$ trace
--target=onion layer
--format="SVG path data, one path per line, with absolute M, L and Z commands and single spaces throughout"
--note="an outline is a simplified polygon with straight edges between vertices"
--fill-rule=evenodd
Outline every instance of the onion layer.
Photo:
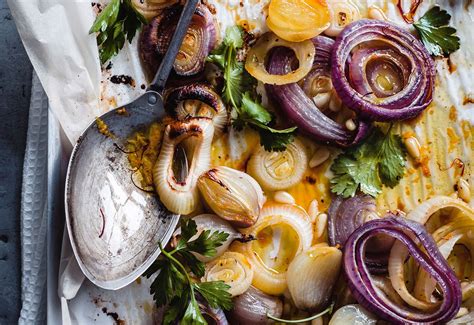
M 211 118 L 213 122 L 216 133 L 216 136 L 221 133 L 226 125 L 228 117 L 226 108 L 220 97 L 212 88 L 207 85 L 199 83 L 193 84 L 175 88 L 168 92 L 164 100 L 165 104 L 165 108 L 170 116 L 178 120 L 183 121 L 187 119 L 196 117 L 203 118 Z
M 356 144 L 366 136 L 369 130 L 369 125 L 362 121 L 358 122 L 357 130 L 353 132 L 340 125 L 325 115 L 305 93 L 303 89 L 296 83 L 292 83 L 285 85 L 266 85 L 265 88 L 269 97 L 284 113 L 289 118 L 304 132 L 312 136 L 317 140 L 329 144 L 334 144 L 345 147 Z M 268 71 L 273 74 L 286 74 L 290 73 L 293 59 L 291 52 L 283 48 L 278 48 L 273 51 L 268 63 Z M 325 66 L 317 66 L 315 71 L 329 71 L 329 62 L 327 61 Z
M 185 76 L 193 75 L 204 70 L 206 58 L 215 45 L 217 40 L 217 34 L 214 19 L 208 8 L 203 5 L 199 5 L 196 10 L 192 18 L 186 35 L 174 62 L 174 70 L 178 75 Z M 163 57 L 167 50 L 173 35 L 183 7 L 178 4 L 164 10 L 152 20 L 150 24 L 144 27 L 141 35 L 139 47 L 142 61 L 149 77 L 154 75 Z
M 328 0 L 330 16 L 331 18 L 330 25 L 324 32 L 327 36 L 335 37 L 349 24 L 360 19 L 360 13 L 358 8 L 353 1 L 349 0 Z
M 344 306 L 336 311 L 331 318 L 329 325 L 345 325 L 349 324 L 368 325 L 376 325 L 377 321 L 376 317 L 362 308 L 361 306 L 356 304 L 351 304 L 353 305 L 348 305 Z
M 304 78 L 304 77 L 311 69 L 314 57 L 315 57 L 315 49 L 313 43 L 309 40 L 303 42 L 297 43 L 286 41 L 271 33 L 266 33 L 259 38 L 257 42 L 248 52 L 245 67 L 250 74 L 258 80 L 266 84 L 280 85 L 292 83 L 296 82 Z M 282 73 L 273 73 L 265 68 L 266 57 L 274 47 L 286 47 L 292 49 L 297 60 L 298 60 L 299 66 L 296 70 Z
M 284 151 L 278 152 L 268 152 L 262 147 L 255 153 L 251 157 L 247 165 L 247 172 L 257 180 L 264 189 L 272 191 L 285 189 L 290 187 L 301 181 L 308 165 L 308 159 L 305 148 L 300 140 L 296 139 L 288 145 Z
M 390 217 L 384 219 L 374 220 L 366 223 L 355 231 L 349 238 L 344 249 L 344 266 L 349 286 L 353 294 L 360 304 L 383 319 L 398 324 L 444 323 L 453 318 L 459 310 L 461 303 L 461 289 L 454 273 L 441 254 L 433 240 L 422 225 L 402 218 Z M 392 301 L 388 300 L 380 291 L 373 282 L 364 261 L 366 246 L 370 238 L 381 233 L 397 239 L 419 264 L 427 272 L 436 280 L 444 299 L 433 309 L 421 311 L 403 306 L 398 305 Z M 418 247 L 417 240 L 423 248 L 428 254 Z
M 434 89 L 435 72 L 433 60 L 421 42 L 407 31 L 389 22 L 363 19 L 350 24 L 337 38 L 332 55 L 332 79 L 336 90 L 345 105 L 358 113 L 364 118 L 377 121 L 391 121 L 412 118 L 421 113 L 431 102 Z
M 196 185 L 199 175 L 207 169 L 210 165 L 211 145 L 214 133 L 214 128 L 211 120 L 202 118 L 196 118 L 183 122 L 178 121 L 171 124 L 166 127 L 159 156 L 153 170 L 153 179 L 156 189 L 161 201 L 171 212 L 179 214 L 188 214 L 194 211 L 199 203 L 199 193 Z M 185 154 L 183 166 L 180 168 L 175 168 L 175 152 L 182 152 L 187 146 L 189 154 Z M 179 146 L 182 151 L 175 151 Z M 190 159 L 190 164 L 189 169 L 187 166 Z
M 251 265 L 246 257 L 242 254 L 235 252 L 225 252 L 222 256 L 206 264 L 206 273 L 202 280 L 203 282 L 214 281 L 222 281 L 231 287 L 227 290 L 233 297 L 244 293 L 251 285 L 254 273 Z
M 240 243 L 234 242 L 231 246 L 231 250 L 240 252 L 247 256 L 254 269 L 254 277 L 252 285 L 268 294 L 275 295 L 279 295 L 283 293 L 287 287 L 287 270 L 289 264 L 297 254 L 310 247 L 312 240 L 312 225 L 304 209 L 294 205 L 282 204 L 267 204 L 261 212 L 259 219 L 256 224 L 249 228 L 243 229 L 242 232 L 248 236 L 253 236 L 257 240 L 246 243 Z

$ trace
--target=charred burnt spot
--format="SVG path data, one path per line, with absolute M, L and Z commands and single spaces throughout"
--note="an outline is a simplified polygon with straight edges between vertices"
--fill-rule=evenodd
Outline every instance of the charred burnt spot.
M 216 183 L 220 186 L 227 190 L 229 192 L 231 192 L 230 188 L 219 178 L 217 174 L 218 170 L 216 168 L 212 168 L 204 174 L 208 179 Z
M 306 176 L 305 180 L 310 184 L 312 185 L 316 184 L 316 179 L 310 176 Z
M 202 133 L 203 131 L 201 127 L 199 125 L 195 124 L 191 124 L 191 125 L 184 123 L 178 122 L 180 123 L 176 123 L 170 128 L 169 135 L 170 139 L 175 139 L 182 136 L 187 134 L 191 136 L 196 134 L 197 133 Z
M 100 3 L 92 2 L 91 1 L 91 6 L 94 8 L 96 8 L 98 14 L 100 14 L 101 13 L 103 9 L 101 4 Z
M 112 75 L 109 80 L 113 83 L 116 84 L 124 84 L 129 85 L 133 87 L 135 87 L 135 81 L 131 76 L 125 75 Z

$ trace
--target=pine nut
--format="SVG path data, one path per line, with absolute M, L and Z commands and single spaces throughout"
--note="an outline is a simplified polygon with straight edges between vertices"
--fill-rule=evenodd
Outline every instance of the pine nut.
M 316 221 L 315 230 L 316 238 L 320 238 L 323 234 L 327 226 L 327 223 L 328 215 L 324 213 L 320 213 L 322 214 L 319 214 Z
M 368 18 L 371 19 L 381 20 L 388 21 L 388 19 L 383 10 L 376 6 L 370 6 L 368 10 Z
M 311 201 L 308 207 L 308 214 L 310 217 L 312 223 L 316 223 L 315 222 L 319 213 L 318 205 L 318 201 L 315 199 Z
M 471 199 L 471 195 L 470 186 L 468 182 L 465 179 L 461 178 L 460 178 L 457 185 L 458 194 L 459 198 L 460 198 L 466 202 L 469 203 Z
M 415 159 L 419 159 L 421 155 L 421 148 L 420 144 L 417 139 L 418 138 L 413 137 L 409 137 L 405 139 L 405 145 L 410 156 Z
M 461 307 L 455 317 L 455 318 L 459 318 L 468 314 L 469 312 L 469 310 L 465 307 Z
M 350 131 L 354 131 L 357 127 L 355 123 L 352 119 L 348 119 L 345 123 L 346 128 Z
M 320 93 L 316 94 L 313 98 L 313 101 L 318 108 L 326 108 L 328 105 L 331 98 L 331 94 L 328 92 L 324 92 L 326 93 Z
M 274 196 L 274 200 L 277 202 L 287 204 L 295 204 L 295 200 L 293 196 L 287 192 L 285 191 L 277 191 Z
M 374 211 L 370 211 L 365 214 L 364 222 L 368 222 L 373 220 L 380 219 L 379 215 Z
M 320 148 L 316 150 L 316 151 L 309 162 L 309 167 L 312 168 L 316 167 L 320 165 L 326 161 L 329 158 L 330 154 L 329 150 L 327 148 L 323 147 Z

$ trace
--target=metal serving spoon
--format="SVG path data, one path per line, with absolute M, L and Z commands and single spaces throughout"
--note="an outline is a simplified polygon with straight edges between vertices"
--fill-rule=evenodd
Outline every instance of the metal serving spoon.
M 115 136 L 107 137 L 100 133 L 94 121 L 82 134 L 74 147 L 69 163 L 66 179 L 65 199 L 67 228 L 75 256 L 82 271 L 88 279 L 98 286 L 107 289 L 118 289 L 127 285 L 140 276 L 155 260 L 159 254 L 158 242 L 167 243 L 179 219 L 179 215 L 172 214 L 166 209 L 155 195 L 139 190 L 131 180 L 132 171 L 126 154 L 119 149 L 128 137 L 137 131 L 142 130 L 151 123 L 162 119 L 165 113 L 161 94 L 196 7 L 199 0 L 188 0 L 184 7 L 171 43 L 152 82 L 145 94 L 123 107 L 128 114 L 120 114 L 119 107 L 99 117 Z

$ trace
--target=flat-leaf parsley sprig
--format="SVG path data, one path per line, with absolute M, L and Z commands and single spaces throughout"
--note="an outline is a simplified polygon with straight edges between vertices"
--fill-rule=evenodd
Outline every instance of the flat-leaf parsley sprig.
M 247 126 L 254 128 L 259 132 L 261 145 L 268 151 L 280 151 L 285 150 L 286 146 L 292 142 L 296 127 L 279 130 L 272 127 L 274 121 L 273 117 L 261 104 L 252 90 L 257 81 L 245 71 L 243 62 L 238 60 L 238 51 L 244 46 L 243 33 L 243 29 L 238 26 L 232 26 L 227 28 L 225 37 L 223 43 L 208 56 L 208 61 L 214 63 L 223 71 L 224 85 L 222 92 L 223 99 L 227 104 L 232 106 L 238 116 L 233 121 L 235 127 L 240 128 Z
M 425 13 L 418 21 L 414 23 L 414 26 L 418 32 L 422 41 L 429 53 L 435 56 L 447 56 L 460 48 L 460 40 L 456 34 L 456 29 L 449 26 L 449 24 L 451 17 L 447 11 L 441 9 L 437 5 Z
M 136 10 L 130 0 L 111 0 L 108 4 L 97 17 L 89 32 L 90 33 L 97 33 L 97 43 L 99 47 L 99 51 L 101 63 L 103 64 L 109 60 L 119 52 L 123 47 L 126 39 L 130 43 L 142 25 L 147 23 L 146 19 Z
M 181 236 L 175 248 L 170 251 L 165 250 L 160 243 L 161 255 L 142 276 L 149 277 L 157 273 L 156 277 L 151 284 L 150 291 L 158 307 L 168 306 L 164 315 L 163 324 L 171 324 L 178 320 L 183 324 L 207 324 L 199 308 L 198 297 L 206 301 L 210 307 L 228 310 L 232 308 L 231 295 L 228 291 L 231 287 L 221 281 L 200 282 L 195 278 L 201 278 L 205 272 L 204 263 L 198 260 L 193 253 L 197 253 L 210 258 L 215 255 L 218 247 L 223 244 L 230 234 L 223 232 L 206 230 L 202 231 L 196 239 L 191 240 L 198 232 L 196 223 L 191 219 L 187 220 L 181 219 Z
M 346 198 L 355 195 L 358 190 L 375 197 L 382 191 L 382 184 L 391 187 L 396 186 L 404 175 L 406 162 L 406 149 L 400 136 L 393 133 L 390 128 L 385 134 L 380 128 L 375 127 L 372 132 L 363 143 L 355 147 L 350 148 L 336 158 L 331 166 L 334 176 L 331 180 L 331 191 Z

